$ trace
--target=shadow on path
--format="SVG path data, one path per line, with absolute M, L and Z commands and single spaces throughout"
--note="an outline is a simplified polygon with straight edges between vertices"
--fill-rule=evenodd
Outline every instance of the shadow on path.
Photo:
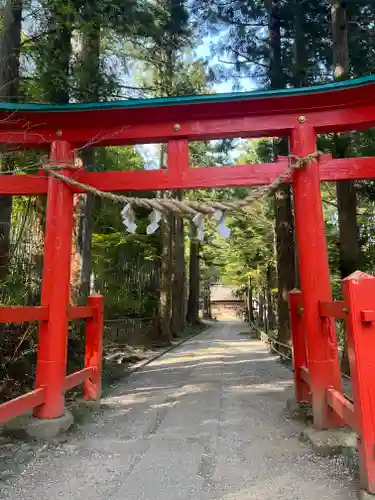
M 119 383 L 102 402 L 101 409 L 91 422 L 84 424 L 63 443 L 44 449 L 23 475 L 3 485 L 0 498 L 16 500 L 64 499 L 107 500 L 174 500 L 182 499 L 295 500 L 356 499 L 354 482 L 341 462 L 316 457 L 298 438 L 301 428 L 297 422 L 288 420 L 284 412 L 285 400 L 292 395 L 292 376 L 290 371 L 277 362 L 260 341 L 244 334 L 248 327 L 242 322 L 216 323 L 203 333 Z

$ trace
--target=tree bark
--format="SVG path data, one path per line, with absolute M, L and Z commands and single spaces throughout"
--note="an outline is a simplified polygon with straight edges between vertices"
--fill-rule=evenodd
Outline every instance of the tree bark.
M 80 76 L 80 98 L 84 101 L 88 100 L 97 101 L 100 96 L 100 22 L 98 15 L 98 6 L 96 1 L 87 0 L 84 5 L 84 10 L 82 28 L 82 46 Z M 81 262 L 80 277 L 79 302 L 85 304 L 90 293 L 90 288 L 92 269 L 92 246 L 93 224 L 93 212 L 94 196 L 89 193 L 81 196 L 79 207 L 79 215 L 78 248 Z M 82 153 L 82 157 L 84 168 L 89 171 L 94 170 L 95 158 L 95 153 L 93 149 L 85 149 Z
M 359 256 L 358 231 L 356 210 L 357 202 L 356 188 L 353 182 L 340 181 L 336 183 L 337 203 L 338 207 L 339 225 L 340 234 L 339 236 L 340 266 L 340 272 L 343 279 L 358 269 Z
M 340 271 L 342 280 L 356 270 L 359 266 L 360 253 L 358 241 L 357 210 L 357 199 L 355 183 L 350 180 L 336 182 L 336 189 L 338 210 L 339 226 L 339 241 Z M 335 80 L 340 80 L 347 79 L 349 75 L 348 36 L 347 2 L 342 0 L 331 0 L 332 41 L 333 43 L 333 74 Z M 350 134 L 336 134 L 334 141 L 334 156 L 341 158 L 348 156 L 350 148 Z M 346 342 L 344 342 L 344 348 L 341 363 L 341 370 L 348 375 L 349 372 L 349 363 Z
M 269 333 L 269 328 L 268 315 L 266 299 L 266 290 L 267 289 L 263 288 L 261 293 L 262 293 L 263 313 L 263 323 L 266 335 L 270 334 Z
M 173 268 L 172 270 L 173 260 L 172 256 L 173 248 L 173 230 L 174 218 L 172 214 L 166 214 L 163 218 L 160 224 L 161 244 L 160 267 L 160 286 L 159 297 L 158 320 L 159 325 L 158 332 L 158 339 L 163 343 L 169 343 L 172 339 L 171 323 L 172 293 L 172 288 Z M 160 151 L 160 163 L 161 169 L 167 169 L 167 152 L 166 145 L 162 144 Z M 162 195 L 167 198 L 170 194 L 166 192 Z
M 19 82 L 19 60 L 21 37 L 22 10 L 23 4 L 22 0 L 7 0 L 4 7 L 3 22 L 3 30 L 0 36 L 0 100 L 18 102 Z
M 285 85 L 285 79 L 282 64 L 281 30 L 281 22 L 279 14 L 277 10 L 276 2 L 272 0 L 268 0 L 265 2 L 268 13 L 268 49 L 269 67 L 268 76 L 271 88 L 276 89 L 283 88 Z
M 308 74 L 307 70 L 308 64 L 308 58 L 305 34 L 306 12 L 307 3 L 303 0 L 294 0 L 294 31 L 295 35 L 294 44 L 294 55 L 293 78 L 293 83 L 295 87 L 300 88 L 308 85 Z M 294 268 L 294 287 L 299 289 L 300 285 L 299 275 L 298 252 L 294 230 L 294 255 L 295 259 Z M 285 155 L 288 152 L 287 147 L 285 147 Z M 293 206 L 291 217 L 293 218 Z M 294 229 L 294 219 L 292 223 Z M 289 324 L 288 327 L 290 329 Z
M 70 281 L 70 295 L 69 300 L 71 305 L 78 305 L 79 301 L 80 279 L 81 260 L 78 248 L 78 239 L 79 217 L 79 209 L 77 208 L 80 202 L 81 195 L 77 194 L 74 194 L 73 199 L 73 226 L 72 235 L 71 258 Z
M 0 100 L 17 102 L 19 90 L 19 58 L 21 38 L 21 34 L 22 12 L 23 4 L 22 0 L 7 0 L 4 7 L 3 22 L 3 30 L 0 36 Z M 1 296 L 5 294 L 6 282 L 9 270 L 9 259 L 12 204 L 12 196 L 0 195 L 0 276 Z M 4 153 L 1 160 L 1 171 L 13 170 L 13 160 Z M 4 333 L 4 325 L 0 325 L 0 344 L 2 344 Z
M 308 83 L 307 65 L 308 65 L 305 35 L 305 10 L 307 3 L 305 0 L 294 0 L 294 30 L 295 34 L 294 45 L 294 56 L 293 79 L 294 86 L 298 88 L 306 86 Z
M 203 319 L 210 320 L 212 320 L 211 306 L 210 301 L 211 293 L 210 289 L 210 285 L 207 281 L 205 284 L 204 282 L 203 293 Z
M 79 251 L 81 264 L 80 271 L 79 304 L 86 304 L 88 297 L 90 294 L 90 287 L 92 271 L 92 247 L 93 225 L 93 213 L 94 197 L 90 192 L 85 195 L 81 195 L 79 206 L 79 214 L 78 218 L 79 228 L 77 236 L 78 242 L 77 246 Z M 94 150 L 86 150 L 83 155 L 85 168 L 87 170 L 91 170 L 94 162 Z
M 189 269 L 189 281 L 188 302 L 186 319 L 188 324 L 193 325 L 199 324 L 199 299 L 200 295 L 199 291 L 200 287 L 199 272 L 199 250 L 200 244 L 197 238 L 197 229 L 193 223 L 190 223 L 190 246 Z
M 259 322 L 259 326 L 263 326 L 264 325 L 265 307 L 263 290 L 264 289 L 260 288 L 259 293 L 259 297 L 258 302 L 259 300 L 259 316 L 258 320 Z
M 158 340 L 164 343 L 168 343 L 172 340 L 171 327 L 171 281 L 172 277 L 171 273 L 172 265 L 172 254 L 171 221 L 172 217 L 169 214 L 164 216 L 160 225 L 162 249 L 161 254 L 160 281 L 159 306 L 158 316 L 159 322 L 159 333 Z
M 295 287 L 295 257 L 294 234 L 294 221 L 292 207 L 290 187 L 286 185 L 282 185 L 276 191 L 274 197 L 274 205 L 276 224 L 275 230 L 276 234 L 277 271 L 278 279 L 278 340 L 286 344 L 290 338 L 288 292 Z M 280 17 L 277 8 L 277 3 L 271 0 L 267 0 L 266 5 L 268 12 L 269 65 L 269 78 L 272 89 L 285 88 L 285 79 L 282 64 L 281 27 Z M 278 146 L 279 153 L 284 154 L 288 153 L 287 142 L 284 138 Z
M 47 34 L 42 45 L 39 48 L 40 52 L 38 61 L 37 61 L 41 84 L 45 100 L 52 103 L 65 104 L 69 102 L 70 92 L 69 78 L 70 74 L 70 65 L 72 48 L 71 44 L 72 30 L 72 8 L 66 4 L 60 5 L 56 2 L 49 2 L 47 6 L 48 12 L 48 25 Z M 75 275 L 76 268 L 79 267 L 79 262 L 76 258 L 75 246 L 76 242 L 72 237 L 72 263 L 71 276 L 70 299 L 74 303 L 78 295 L 79 286 L 79 282 Z
M 48 5 L 49 12 L 48 17 L 48 33 L 42 46 L 38 64 L 41 75 L 41 81 L 44 97 L 47 102 L 59 103 L 63 104 L 69 102 L 70 92 L 69 78 L 72 47 L 71 48 L 72 28 L 72 16 L 73 8 L 68 1 L 62 5 L 57 2 L 49 2 Z
M 185 243 L 184 234 L 184 223 L 182 218 L 176 217 L 174 221 L 173 255 L 173 273 L 172 296 L 172 305 L 171 324 L 172 334 L 177 336 L 183 332 L 185 328 L 186 307 L 185 305 L 186 283 Z M 182 200 L 183 196 L 182 191 L 176 191 L 174 195 L 176 199 Z
M 253 302 L 253 292 L 252 281 L 250 277 L 248 281 L 247 294 L 247 304 L 248 314 L 248 318 L 251 323 L 254 323 L 255 319 L 254 317 Z
M 267 311 L 268 325 L 270 330 L 274 330 L 275 326 L 275 316 L 273 308 L 272 291 L 272 290 L 274 286 L 274 270 L 273 266 L 269 265 L 267 269 L 267 290 L 266 294 L 267 304 Z
M 294 288 L 295 284 L 295 256 L 294 233 L 294 222 L 292 210 L 292 206 L 289 186 L 284 186 L 280 189 L 276 189 L 275 198 L 276 228 L 276 234 L 278 282 L 278 293 L 277 297 L 278 309 L 278 340 L 283 343 L 287 344 L 290 339 L 288 292 Z

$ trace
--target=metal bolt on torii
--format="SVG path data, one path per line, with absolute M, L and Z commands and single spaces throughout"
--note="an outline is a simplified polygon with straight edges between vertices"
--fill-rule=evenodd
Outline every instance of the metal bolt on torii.
M 159 223 L 164 213 L 171 213 L 176 216 L 190 218 L 197 228 L 199 241 L 204 241 L 204 217 L 212 217 L 216 222 L 219 234 L 224 237 L 230 237 L 230 230 L 225 223 L 225 213 L 234 211 L 246 213 L 246 208 L 256 201 L 269 195 L 289 178 L 293 171 L 303 167 L 311 161 L 320 157 L 322 153 L 317 151 L 305 157 L 300 157 L 293 155 L 289 155 L 289 167 L 271 183 L 254 189 L 246 198 L 231 201 L 209 200 L 203 202 L 188 200 L 181 201 L 173 198 L 154 199 L 124 196 L 102 191 L 89 185 L 79 182 L 57 171 L 73 167 L 68 164 L 49 163 L 44 165 L 43 169 L 51 175 L 58 179 L 82 190 L 117 203 L 126 204 L 121 212 L 124 224 L 128 232 L 134 233 L 137 228 L 134 207 L 142 207 L 152 210 L 149 217 L 150 223 L 147 227 L 147 234 L 153 234 L 159 227 Z

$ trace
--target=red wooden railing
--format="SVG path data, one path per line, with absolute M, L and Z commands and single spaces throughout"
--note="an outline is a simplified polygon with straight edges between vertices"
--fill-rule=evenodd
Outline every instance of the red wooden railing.
M 88 301 L 88 306 L 78 307 L 69 307 L 67 313 L 68 319 L 85 319 L 86 325 L 85 360 L 83 369 L 65 377 L 63 390 L 66 391 L 84 382 L 84 399 L 99 399 L 101 392 L 102 346 L 104 301 L 102 296 L 91 296 Z M 32 409 L 36 409 L 42 406 L 45 402 L 46 387 L 39 387 L 32 391 L 0 405 L 0 424 L 3 424 L 23 414 Z M 17 306 L 15 307 L 0 307 L 0 323 L 21 323 L 33 321 L 49 322 L 49 310 L 47 306 L 27 307 Z
M 358 450 L 360 461 L 360 467 L 361 487 L 371 493 L 375 494 L 375 358 L 375 278 L 359 272 L 357 272 L 342 281 L 344 301 L 321 301 L 316 304 L 316 311 L 323 325 L 321 331 L 330 331 L 324 328 L 324 323 L 335 318 L 346 319 L 346 330 L 352 387 L 352 397 L 353 401 L 349 400 L 343 392 L 331 386 L 327 379 L 325 389 L 326 394 L 325 401 L 326 406 L 323 411 L 332 413 L 341 425 L 345 424 L 358 433 Z M 320 361 L 311 359 L 308 342 L 309 338 L 304 320 L 303 296 L 301 291 L 293 290 L 290 294 L 290 314 L 292 330 L 294 372 L 297 402 L 312 402 L 313 408 L 315 403 L 314 399 L 315 381 L 309 369 L 310 363 L 316 363 Z M 336 339 L 332 339 L 331 345 L 337 349 Z M 318 382 L 321 384 L 322 376 Z

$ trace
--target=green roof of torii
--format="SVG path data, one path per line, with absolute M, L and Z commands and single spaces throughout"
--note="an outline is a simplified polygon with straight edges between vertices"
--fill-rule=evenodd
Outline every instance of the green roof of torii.
M 222 102 L 272 98 L 313 94 L 354 88 L 375 83 L 375 75 L 371 75 L 360 78 L 301 88 L 289 88 L 277 90 L 258 90 L 246 92 L 210 94 L 177 97 L 142 99 L 134 99 L 114 101 L 59 104 L 49 104 L 0 102 L 0 110 L 9 111 L 54 112 L 100 110 L 123 109 L 131 109 L 153 107 L 161 107 L 177 105 L 184 105 L 206 103 L 218 103 Z

